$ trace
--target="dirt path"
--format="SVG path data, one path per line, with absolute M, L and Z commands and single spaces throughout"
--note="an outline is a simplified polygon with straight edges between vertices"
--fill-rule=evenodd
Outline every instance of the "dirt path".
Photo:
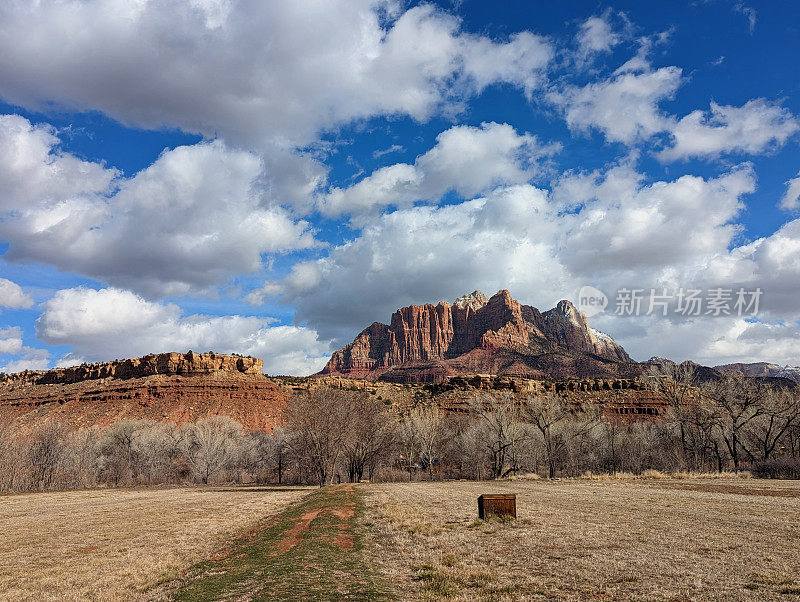
M 378 600 L 388 598 L 388 589 L 376 576 L 363 554 L 362 534 L 357 520 L 363 511 L 362 493 L 357 486 L 349 484 L 325 488 L 313 493 L 281 514 L 237 536 L 230 545 L 191 570 L 181 582 L 172 587 L 168 586 L 152 599 L 197 600 L 341 600 Z

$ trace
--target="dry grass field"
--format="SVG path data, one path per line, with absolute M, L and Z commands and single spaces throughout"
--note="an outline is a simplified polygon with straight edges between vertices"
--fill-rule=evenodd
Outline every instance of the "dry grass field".
M 464 482 L 375 484 L 366 488 L 367 543 L 382 572 L 403 599 L 494 599 L 721 600 L 788 600 L 800 598 L 800 483 L 734 479 L 521 481 L 484 483 Z M 506 523 L 477 521 L 477 495 L 491 493 L 517 493 L 518 520 Z
M 181 570 L 210 555 L 231 534 L 246 528 L 265 516 L 274 514 L 309 492 L 308 488 L 258 488 L 209 487 L 148 490 L 112 490 L 40 493 L 0 496 L 0 531 L 3 535 L 0 547 L 0 600 L 131 600 L 156 583 L 175 577 Z
M 5 536 L 0 552 L 0 600 L 217 600 L 333 599 L 468 600 L 606 599 L 611 600 L 800 600 L 800 482 L 747 479 L 604 478 L 555 481 L 445 482 L 344 485 L 330 488 L 249 488 L 223 487 L 42 493 L 0 497 L 0 528 Z M 494 492 L 517 493 L 517 521 L 477 521 L 477 495 Z

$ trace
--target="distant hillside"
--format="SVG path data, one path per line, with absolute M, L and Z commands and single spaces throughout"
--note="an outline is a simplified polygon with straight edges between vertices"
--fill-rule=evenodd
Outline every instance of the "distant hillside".
M 715 366 L 715 369 L 722 372 L 727 371 L 737 371 L 752 377 L 779 378 L 783 378 L 788 379 L 800 384 L 800 367 L 786 366 L 763 362 L 757 362 L 755 363 L 737 363 Z

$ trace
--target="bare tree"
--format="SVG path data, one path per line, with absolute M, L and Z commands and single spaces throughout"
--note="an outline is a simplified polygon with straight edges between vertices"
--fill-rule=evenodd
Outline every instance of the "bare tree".
M 64 448 L 62 463 L 63 481 L 67 487 L 80 488 L 95 486 L 98 481 L 98 466 L 99 456 L 98 443 L 100 430 L 97 426 L 72 432 L 67 435 Z
M 761 405 L 762 413 L 751 422 L 747 429 L 749 435 L 748 439 L 752 441 L 752 453 L 756 455 L 750 459 L 768 460 L 774 455 L 780 443 L 793 428 L 800 424 L 800 398 L 795 391 L 784 388 L 770 388 L 765 391 Z
M 558 395 L 551 393 L 547 393 L 528 398 L 522 415 L 538 429 L 543 438 L 549 478 L 554 478 L 556 473 L 556 463 L 558 455 L 564 448 L 566 444 L 565 438 L 558 432 L 558 428 L 572 416 L 572 408 Z
M 676 420 L 683 424 L 683 437 L 681 443 L 682 458 L 687 468 L 703 470 L 712 455 L 718 472 L 722 472 L 726 456 L 723 449 L 724 445 L 717 434 L 722 418 L 718 407 L 713 401 L 706 398 L 702 398 L 678 408 L 673 408 L 668 411 L 666 420 Z M 688 461 L 687 453 L 692 461 Z
M 317 483 L 322 487 L 328 484 L 342 455 L 351 419 L 349 412 L 351 392 L 325 387 L 318 387 L 309 393 L 298 396 L 292 399 L 287 407 L 286 418 L 286 427 L 291 436 L 287 442 L 300 462 L 306 461 L 315 474 Z
M 433 481 L 433 466 L 439 462 L 441 452 L 446 440 L 444 411 L 436 405 L 429 405 L 416 407 L 405 417 L 405 421 L 416 444 L 421 463 L 428 468 L 429 478 Z
M 243 468 L 250 474 L 251 478 L 261 481 L 271 481 L 274 475 L 279 485 L 283 483 L 284 473 L 288 459 L 288 449 L 286 432 L 280 427 L 276 427 L 272 433 L 261 431 L 254 431 L 248 434 L 245 440 L 243 454 Z M 272 475 L 265 478 L 265 474 Z
M 286 433 L 282 427 L 276 427 L 272 435 L 273 447 L 273 454 L 272 456 L 277 476 L 278 485 L 283 483 L 283 473 L 285 468 L 287 456 L 289 449 Z
M 27 444 L 23 444 L 20 436 L 15 431 L 11 423 L 0 423 L 0 490 L 22 490 L 31 487 Z
M 719 418 L 718 427 L 733 462 L 734 470 L 739 471 L 741 460 L 741 450 L 745 452 L 750 458 L 754 456 L 746 445 L 745 430 L 752 421 L 765 413 L 763 402 L 768 389 L 763 384 L 755 379 L 749 378 L 738 372 L 725 372 L 716 380 L 708 382 L 704 387 L 704 393 L 719 407 Z
M 476 397 L 470 404 L 471 412 L 481 420 L 485 427 L 483 441 L 491 459 L 492 476 L 497 479 L 519 469 L 517 461 L 519 456 L 515 452 L 528 436 L 524 425 L 521 420 L 519 402 L 509 393 L 505 392 L 498 396 L 487 395 Z
M 131 442 L 131 460 L 134 464 L 134 473 L 147 483 L 165 482 L 173 479 L 174 466 L 181 453 L 181 433 L 174 423 L 159 423 L 152 421 L 139 421 L 138 426 L 134 431 Z
M 651 364 L 645 374 L 645 380 L 649 388 L 665 397 L 673 411 L 679 430 L 684 463 L 687 463 L 688 452 L 687 445 L 686 423 L 682 418 L 681 409 L 688 403 L 697 398 L 697 377 L 696 366 L 688 361 L 679 364 L 669 361 Z
M 148 423 L 135 420 L 124 420 L 113 424 L 105 430 L 100 441 L 100 448 L 101 454 L 100 465 L 105 480 L 111 482 L 114 486 L 118 486 L 134 479 L 136 475 L 137 461 L 137 451 L 135 447 L 136 432 Z
M 184 435 L 183 442 L 187 458 L 194 474 L 205 484 L 206 484 L 223 471 L 235 468 L 240 458 L 243 433 L 242 425 L 229 417 L 215 416 L 185 426 L 182 430 Z
M 349 482 L 360 482 L 367 467 L 372 472 L 380 458 L 385 457 L 394 449 L 397 436 L 394 420 L 390 415 L 385 404 L 374 397 L 364 394 L 351 396 L 349 412 L 351 417 L 349 431 L 345 441 L 344 452 L 344 458 L 347 465 Z
M 407 470 L 409 478 L 409 483 L 413 478 L 413 470 L 416 464 L 419 455 L 420 445 L 418 434 L 413 423 L 407 415 L 400 423 L 398 430 L 399 438 L 401 449 L 401 460 Z
M 486 425 L 481 421 L 476 420 L 472 417 L 460 417 L 452 421 L 452 436 L 447 447 L 446 456 L 447 460 L 452 467 L 456 469 L 458 474 L 462 477 L 480 480 L 487 478 L 491 473 L 490 467 L 491 463 L 486 443 L 489 438 Z
M 58 465 L 62 458 L 66 436 L 66 429 L 61 423 L 55 420 L 49 419 L 33 430 L 28 449 L 28 458 L 33 486 L 37 488 L 48 488 L 52 486 L 57 473 Z

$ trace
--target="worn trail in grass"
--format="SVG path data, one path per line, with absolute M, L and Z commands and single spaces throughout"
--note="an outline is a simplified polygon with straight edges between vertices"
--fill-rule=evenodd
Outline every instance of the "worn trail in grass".
M 228 548 L 222 550 L 210 559 L 195 566 L 186 581 L 171 597 L 176 600 L 268 600 L 323 599 L 381 600 L 389 598 L 388 589 L 365 559 L 358 519 L 364 508 L 359 486 L 347 484 L 321 489 L 288 508 L 284 512 L 236 537 Z

